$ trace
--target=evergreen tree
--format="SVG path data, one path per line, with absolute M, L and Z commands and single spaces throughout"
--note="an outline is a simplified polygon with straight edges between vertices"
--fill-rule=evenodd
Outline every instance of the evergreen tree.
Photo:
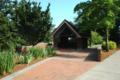
M 50 4 L 48 4 L 47 9 L 44 11 L 42 11 L 42 7 L 38 3 L 34 2 L 31 2 L 26 0 L 22 0 L 19 2 L 16 0 L 6 0 L 6 1 L 1 3 L 0 6 L 0 49 L 3 50 L 15 49 L 16 46 L 24 44 L 24 45 L 28 44 L 28 45 L 32 44 L 36 44 L 37 43 L 45 40 L 46 38 L 47 40 L 46 36 L 50 31 L 52 27 L 52 23 L 50 13 Z
M 18 28 L 21 35 L 22 33 L 22 36 L 25 40 L 27 45 L 28 44 L 33 44 L 33 45 L 44 40 L 44 38 L 51 28 L 52 26 L 51 18 L 50 13 L 50 8 L 49 10 L 50 4 L 48 6 L 46 10 L 44 11 L 42 11 L 42 7 L 40 6 L 40 2 L 38 5 L 36 2 L 32 2 L 28 1 L 28 3 L 26 0 L 22 0 L 17 7 L 17 11 L 16 11 L 18 23 Z
M 0 49 L 3 50 L 11 50 L 9 49 L 13 50 L 18 44 L 21 44 L 21 39 L 17 33 L 16 32 L 16 28 L 14 27 L 14 23 L 8 20 L 10 19 L 6 17 L 5 16 L 4 14 L 0 12 Z

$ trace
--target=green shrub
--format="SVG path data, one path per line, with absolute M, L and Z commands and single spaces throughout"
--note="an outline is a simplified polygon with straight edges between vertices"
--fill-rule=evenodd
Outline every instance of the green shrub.
M 107 42 L 109 43 L 109 49 L 112 50 L 117 48 L 117 46 L 116 42 L 112 41 Z M 104 51 L 106 48 L 106 43 L 105 40 L 102 44 L 102 47 Z
M 12 72 L 13 69 L 15 65 L 14 58 L 14 54 L 10 51 L 8 52 L 0 52 L 0 74 L 3 74 L 8 72 Z
M 99 34 L 97 32 L 93 32 L 92 30 L 91 36 L 91 40 L 92 44 L 101 44 L 103 41 L 103 37 Z
M 116 49 L 117 47 L 117 46 L 116 42 L 110 41 L 109 43 L 109 47 L 112 51 L 112 49 Z

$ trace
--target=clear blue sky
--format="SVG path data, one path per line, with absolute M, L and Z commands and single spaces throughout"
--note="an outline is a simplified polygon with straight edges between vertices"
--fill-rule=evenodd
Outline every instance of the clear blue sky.
M 51 15 L 53 19 L 53 25 L 54 23 L 57 27 L 64 19 L 66 19 L 70 21 L 74 21 L 74 19 L 76 16 L 76 14 L 74 14 L 73 10 L 76 4 L 81 3 L 79 2 L 88 1 L 86 0 L 35 0 L 33 1 L 41 2 L 41 5 L 44 10 L 48 4 L 49 2 L 51 5 L 50 9 L 51 11 Z

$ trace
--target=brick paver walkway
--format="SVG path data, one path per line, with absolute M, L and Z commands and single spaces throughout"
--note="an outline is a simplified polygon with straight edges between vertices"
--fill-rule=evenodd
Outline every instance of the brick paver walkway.
M 57 51 L 58 56 L 51 58 L 47 59 L 49 60 L 43 61 L 41 62 L 43 63 L 38 64 L 35 66 L 31 68 L 26 70 L 26 71 L 24 70 L 18 74 L 17 72 L 15 75 L 13 75 L 9 76 L 3 79 L 4 80 L 9 78 L 11 80 L 72 80 L 76 78 L 78 76 L 79 76 L 92 68 L 99 62 L 95 61 L 92 61 L 86 60 L 87 56 L 91 53 L 86 52 L 82 52 L 68 51 Z M 17 74 L 19 75 L 16 75 Z

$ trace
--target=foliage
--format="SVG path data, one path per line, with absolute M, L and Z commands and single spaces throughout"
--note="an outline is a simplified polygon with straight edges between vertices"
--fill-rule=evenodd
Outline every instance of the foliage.
M 18 4 L 16 9 L 17 19 L 18 23 L 17 21 L 17 26 L 19 30 L 19 32 L 22 36 L 26 42 L 26 44 L 35 44 L 44 40 L 44 38 L 51 29 L 52 27 L 52 23 L 51 19 L 52 21 L 50 14 L 50 8 L 49 10 L 50 4 L 48 4 L 47 9 L 44 11 L 42 11 L 42 8 L 39 3 L 38 5 L 36 2 L 32 2 L 25 0 L 21 0 L 19 4 Z
M 50 31 L 48 32 L 47 32 L 44 38 L 44 42 L 50 43 L 52 40 L 52 35 Z
M 78 15 L 76 19 L 76 24 L 82 28 L 81 30 L 92 31 L 90 30 L 94 31 L 100 29 L 104 30 L 106 35 L 106 48 L 107 46 L 106 50 L 109 51 L 108 47 L 109 43 L 108 45 L 109 37 L 109 32 L 111 28 L 112 30 L 115 25 L 115 22 L 118 15 L 120 11 L 120 6 L 118 5 L 119 1 L 120 0 L 91 0 L 89 1 L 80 3 L 75 6 L 74 11 L 74 13 L 75 11 Z
M 11 0 L 0 0 L 0 10 L 4 8 L 2 7 L 5 7 L 5 3 L 7 3 Z
M 46 50 L 47 50 L 49 56 L 54 56 L 55 54 L 55 49 L 50 46 L 48 46 Z
M 25 64 L 23 63 L 28 64 L 35 58 L 36 59 L 40 58 L 44 58 L 50 56 L 54 56 L 55 55 L 55 51 L 54 48 L 53 48 L 49 46 L 50 47 L 48 47 L 44 49 L 32 48 L 25 54 L 15 53 L 14 55 L 13 51 L 0 52 L 0 74 L 4 74 L 8 72 L 12 72 L 13 68 L 14 68 L 15 64 Z
M 22 43 L 23 41 L 17 31 L 19 30 L 17 29 L 14 21 L 13 18 L 14 17 L 12 11 L 13 13 L 13 10 L 11 6 L 10 2 L 7 3 L 10 5 L 3 5 L 6 6 L 2 8 L 0 12 L 0 48 L 1 50 L 0 51 L 13 49 L 18 45 Z M 7 4 L 6 2 L 5 4 Z
M 35 44 L 41 41 L 48 41 L 50 34 L 49 36 L 50 31 L 53 26 L 52 23 L 52 19 L 50 15 L 50 4 L 48 4 L 47 9 L 43 11 L 41 6 L 35 2 L 31 2 L 27 0 L 19 0 L 21 1 L 13 0 L 3 0 L 1 1 L 0 2 L 0 74 L 3 74 L 7 72 L 11 72 L 12 71 L 15 64 L 22 63 L 30 63 L 34 57 L 37 58 L 41 58 L 49 55 L 46 55 L 47 51 L 45 51 L 42 49 L 38 50 L 38 49 L 31 50 L 27 53 L 25 55 L 17 54 L 12 54 L 14 53 L 10 51 L 12 51 L 14 51 L 16 46 L 20 46 L 23 44 Z
M 49 46 L 50 47 L 44 48 L 46 49 L 42 48 L 44 49 L 40 48 L 42 49 L 36 48 L 31 48 L 29 53 L 33 55 L 34 58 L 35 56 L 35 59 L 42 58 L 50 56 L 54 56 L 55 55 L 55 51 L 54 48 L 53 48 Z
M 109 49 L 112 50 L 117 48 L 117 46 L 116 42 L 112 41 L 109 41 Z M 106 42 L 103 42 L 102 45 L 102 47 L 105 51 L 106 49 Z
M 31 48 L 30 47 L 29 51 L 28 51 L 25 53 L 24 54 L 20 53 L 16 53 L 15 56 L 15 63 L 17 64 L 21 64 L 26 63 L 27 64 L 29 63 L 34 59 L 32 58 L 37 59 L 44 58 L 50 56 L 54 56 L 55 55 L 55 51 L 52 47 L 48 47 L 44 49 L 40 48 L 42 49 L 38 48 L 33 48 L 35 47 Z
M 101 44 L 103 41 L 103 39 L 101 35 L 96 32 L 93 32 L 92 30 L 91 38 L 92 42 L 91 40 L 92 44 Z
M 31 48 L 29 53 L 33 55 L 34 58 L 35 56 L 35 59 L 42 58 L 43 56 L 43 50 L 41 49 L 35 48 Z
M 55 49 L 50 46 L 46 47 L 48 48 L 43 49 L 43 57 L 54 56 L 55 54 Z
M 50 31 L 53 26 L 52 23 L 52 19 L 50 15 L 50 4 L 48 4 L 47 8 L 43 12 L 41 5 L 36 2 L 33 1 L 33 2 L 26 0 L 19 0 L 21 1 L 13 0 L 4 0 L 6 1 L 1 1 L 0 8 L 0 40 L 0 47 L 1 51 L 12 49 L 13 49 L 17 46 L 22 45 L 28 45 L 35 44 L 42 41 L 46 40 L 47 42 L 48 38 L 47 36 L 45 40 L 44 38 Z
M 25 55 L 24 56 L 24 63 L 29 64 L 33 59 L 33 58 L 32 54 L 28 53 Z
M 32 48 L 30 49 L 30 53 L 34 55 L 33 56 L 37 59 L 37 58 L 41 58 L 49 56 L 54 56 L 55 54 L 55 50 L 53 48 L 49 47 L 48 47 L 45 49 Z
M 24 56 L 18 53 L 16 53 L 15 55 L 14 53 L 15 64 L 22 64 L 26 61 L 24 61 Z
M 12 72 L 12 71 L 14 67 L 15 66 L 13 53 L 11 51 L 9 52 L 0 52 L 0 74 L 5 74 L 7 72 Z
M 23 54 L 22 53 L 18 53 L 14 54 L 15 63 L 17 64 L 21 64 L 26 63 L 26 64 L 30 63 L 33 59 L 37 59 L 44 58 L 50 56 L 54 56 L 55 55 L 55 51 L 54 48 L 53 48 L 49 46 L 50 47 L 48 47 L 44 49 L 40 48 L 42 49 L 37 48 L 33 48 L 35 47 L 28 49 L 30 50 Z

